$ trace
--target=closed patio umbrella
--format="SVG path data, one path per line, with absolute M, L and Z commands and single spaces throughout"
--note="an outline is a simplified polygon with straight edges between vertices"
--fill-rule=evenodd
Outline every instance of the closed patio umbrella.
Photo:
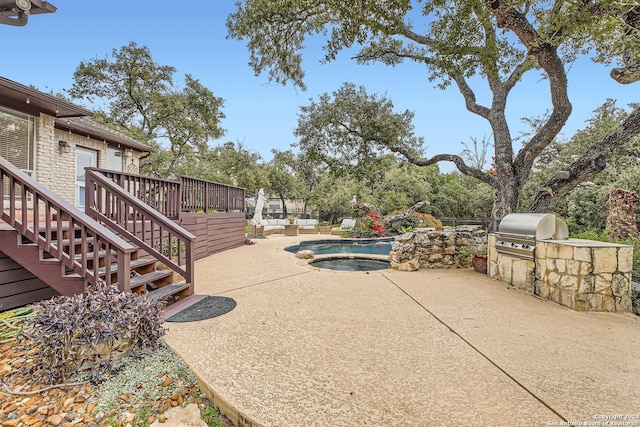
M 257 227 L 262 226 L 262 211 L 264 207 L 265 203 L 264 194 L 264 190 L 261 188 L 258 193 L 258 197 L 256 202 L 254 215 L 251 221 L 251 224 Z

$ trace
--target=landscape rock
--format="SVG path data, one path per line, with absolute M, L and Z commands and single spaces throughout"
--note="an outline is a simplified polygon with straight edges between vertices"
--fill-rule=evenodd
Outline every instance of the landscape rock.
M 302 251 L 298 251 L 295 256 L 300 259 L 313 259 L 315 254 L 314 253 L 312 250 L 300 250 Z
M 202 420 L 200 410 L 196 404 L 192 403 L 184 407 L 175 407 L 170 409 L 164 414 L 166 418 L 163 423 L 160 418 L 151 424 L 150 427 L 207 427 L 207 424 Z
M 454 232 L 443 232 L 428 228 L 420 228 L 396 237 L 389 256 L 391 267 L 401 271 L 414 271 L 421 268 L 440 268 L 471 267 L 471 254 L 468 249 L 466 256 L 462 256 L 464 252 L 459 249 L 465 247 L 471 248 L 486 247 L 487 243 L 486 231 L 477 226 L 458 227 Z

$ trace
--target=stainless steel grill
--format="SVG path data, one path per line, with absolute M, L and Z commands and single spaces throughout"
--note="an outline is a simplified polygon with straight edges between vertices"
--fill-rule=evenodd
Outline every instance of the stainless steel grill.
M 568 229 L 565 222 L 553 214 L 523 213 L 514 213 L 505 216 L 500 223 L 496 235 L 496 248 L 497 252 L 521 258 L 534 259 L 536 242 L 539 240 L 552 239 L 559 240 L 568 238 Z

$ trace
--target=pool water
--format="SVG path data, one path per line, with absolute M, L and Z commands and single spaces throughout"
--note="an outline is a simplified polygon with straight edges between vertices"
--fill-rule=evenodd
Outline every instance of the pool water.
M 319 268 L 343 271 L 372 271 L 390 268 L 390 263 L 387 261 L 375 259 L 354 257 L 341 258 L 335 257 L 337 258 L 327 258 L 311 261 L 309 264 Z
M 299 244 L 285 248 L 285 250 L 295 253 L 301 250 L 309 250 L 313 251 L 315 255 L 333 254 L 337 253 L 362 254 L 389 255 L 391 248 L 391 243 L 394 239 L 369 239 L 367 240 L 332 240 L 310 241 L 302 242 Z

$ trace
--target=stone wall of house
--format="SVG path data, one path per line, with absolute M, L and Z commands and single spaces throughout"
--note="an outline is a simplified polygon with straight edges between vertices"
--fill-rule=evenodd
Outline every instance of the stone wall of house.
M 474 248 L 481 250 L 486 247 L 486 231 L 472 227 L 459 227 L 453 232 L 443 232 L 428 228 L 422 228 L 396 237 L 389 255 L 391 267 L 403 271 L 413 271 L 423 268 L 447 268 L 470 267 Z
M 77 147 L 93 150 L 97 152 L 98 168 L 107 168 L 107 145 L 105 141 L 98 140 L 66 131 L 55 129 L 55 119 L 51 116 L 41 114 L 36 123 L 36 179 L 41 183 L 46 186 L 70 204 L 75 205 L 76 199 L 76 156 L 75 151 Z M 123 172 L 138 173 L 139 167 L 139 152 L 128 150 L 123 150 Z M 71 146 L 70 153 L 60 153 L 58 140 L 64 140 Z
M 36 123 L 36 179 L 69 203 L 74 204 L 75 200 L 75 155 L 72 153 L 60 153 L 58 142 L 59 139 L 63 139 L 57 133 L 54 126 L 55 122 L 54 117 L 43 114 L 41 114 Z
M 536 242 L 535 261 L 498 253 L 495 249 L 495 235 L 489 235 L 489 255 L 488 272 L 489 276 L 527 292 L 579 311 L 630 312 L 632 308 L 631 299 L 631 276 L 633 260 L 633 246 L 577 239 L 559 240 L 545 240 Z

